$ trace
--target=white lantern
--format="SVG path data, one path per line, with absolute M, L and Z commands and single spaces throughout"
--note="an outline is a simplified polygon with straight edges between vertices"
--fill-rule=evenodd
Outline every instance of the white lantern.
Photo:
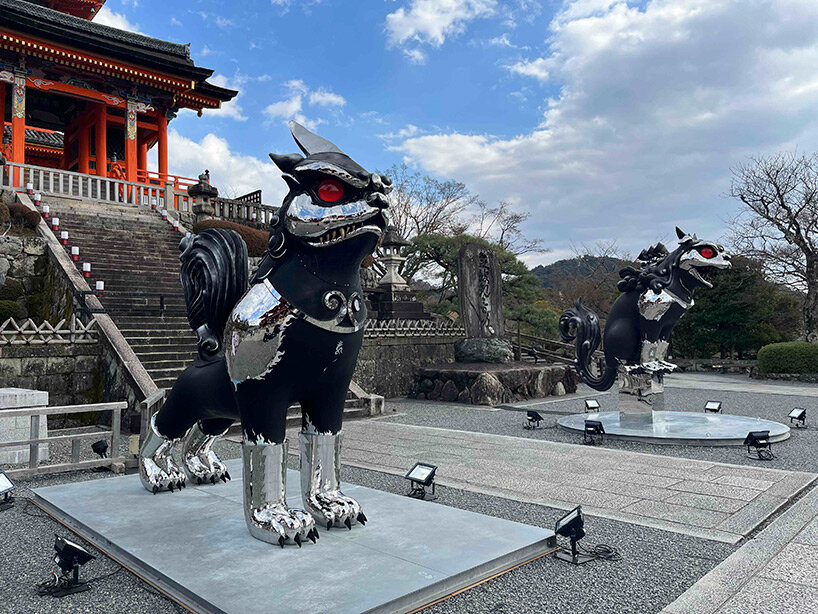
M 56 232 L 57 231 L 59 230 L 59 217 L 55 217 L 53 218 L 52 219 L 52 230 Z
M 167 220 L 168 218 L 168 214 L 166 209 L 162 209 L 161 214 L 162 220 Z
M 36 206 L 40 206 L 41 202 L 41 194 L 38 192 L 36 192 L 33 197 L 34 205 Z
M 78 261 L 79 259 L 80 252 L 80 248 L 77 246 L 72 246 L 71 249 L 71 257 L 73 261 Z
M 63 245 L 67 245 L 68 243 L 69 236 L 68 231 L 62 230 L 64 231 L 60 231 L 60 243 Z
M 33 187 L 33 183 L 29 182 L 27 183 L 26 184 L 26 193 L 29 195 L 33 195 L 34 193 Z
M 48 205 L 43 205 L 42 208 L 42 217 L 46 219 L 50 218 L 50 209 Z
M 104 281 L 100 280 L 97 280 L 95 284 L 95 290 L 97 295 L 101 295 L 104 291 Z
M 87 262 L 85 262 L 82 267 L 83 275 L 86 278 L 90 278 L 91 274 L 91 264 Z

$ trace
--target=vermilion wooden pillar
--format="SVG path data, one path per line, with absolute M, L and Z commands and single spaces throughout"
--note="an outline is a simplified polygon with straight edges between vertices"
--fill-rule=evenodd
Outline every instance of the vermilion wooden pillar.
M 125 121 L 125 154 L 126 176 L 127 181 L 133 182 L 137 181 L 137 119 L 136 102 L 128 100 Z
M 107 177 L 107 105 L 101 102 L 97 107 L 96 120 L 96 142 L 95 146 L 96 154 L 96 174 L 101 177 Z
M 168 152 L 167 131 L 168 123 L 167 118 L 164 112 L 160 112 L 157 117 L 158 133 L 158 170 L 160 174 L 160 181 L 167 181 L 168 167 Z
M 89 158 L 89 145 L 90 141 L 89 136 L 89 127 L 84 118 L 80 121 L 78 133 L 78 169 L 80 173 L 89 174 L 90 169 Z
M 25 163 L 25 111 L 26 81 L 24 75 L 15 75 L 15 81 L 12 96 L 12 158 L 14 162 Z
M 4 135 L 5 121 L 5 111 L 6 89 L 6 85 L 4 82 L 0 82 L 0 143 Z
M 147 151 L 148 153 L 147 141 L 143 139 L 138 142 L 138 169 L 142 171 L 147 171 Z

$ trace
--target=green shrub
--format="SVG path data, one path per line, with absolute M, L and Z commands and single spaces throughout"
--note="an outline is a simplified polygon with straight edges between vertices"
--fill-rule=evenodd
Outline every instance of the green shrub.
M 19 305 L 15 301 L 7 300 L 0 300 L 0 323 L 4 323 L 7 319 L 12 318 L 16 319 L 20 318 L 21 310 Z
M 758 353 L 758 368 L 761 373 L 782 373 L 799 374 L 818 373 L 818 344 L 813 344 L 801 341 L 778 343 L 763 346 Z
M 38 211 L 30 209 L 21 203 L 16 202 L 7 205 L 12 223 L 12 224 L 21 226 L 21 227 L 29 229 L 36 229 L 41 218 Z
M 23 284 L 18 280 L 10 278 L 6 278 L 5 284 L 0 287 L 0 301 L 12 301 L 24 295 L 25 291 Z
M 249 257 L 257 257 L 262 256 L 267 247 L 269 232 L 253 228 L 229 221 L 221 220 L 206 220 L 202 222 L 195 224 L 193 228 L 194 233 L 198 234 L 203 230 L 210 228 L 216 228 L 229 229 L 238 232 L 247 245 Z

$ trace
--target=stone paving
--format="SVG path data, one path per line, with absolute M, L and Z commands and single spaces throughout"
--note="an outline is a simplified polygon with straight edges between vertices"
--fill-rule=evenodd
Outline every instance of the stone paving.
M 385 420 L 370 420 L 345 423 L 344 464 L 402 475 L 418 460 L 438 465 L 437 482 L 443 485 L 563 509 L 570 509 L 580 503 L 588 514 L 730 543 L 737 543 L 817 479 L 817 474 L 741 466 L 507 436 L 392 423 Z
M 759 533 L 701 579 L 663 610 L 661 614 L 740 614 L 746 612 L 764 612 L 768 614 L 813 614 L 818 612 L 818 524 L 818 489 L 813 489 Z

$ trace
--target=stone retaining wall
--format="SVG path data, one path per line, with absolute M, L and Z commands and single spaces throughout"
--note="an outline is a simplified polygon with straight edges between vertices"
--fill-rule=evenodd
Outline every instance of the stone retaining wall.
M 756 366 L 750 370 L 750 377 L 754 379 L 763 380 L 794 381 L 810 383 L 818 383 L 818 374 L 814 373 L 808 374 L 789 374 L 769 373 L 761 374 Z
M 367 392 L 381 395 L 386 398 L 406 397 L 412 387 L 417 369 L 431 365 L 454 361 L 454 343 L 459 339 L 454 337 L 379 337 L 365 339 L 360 353 L 357 367 L 353 379 Z
M 8 345 L 0 346 L 0 381 L 3 387 L 11 387 L 45 391 L 49 392 L 49 404 L 54 405 L 67 405 L 99 402 L 103 400 L 103 384 L 101 370 L 101 348 L 99 343 L 81 344 L 27 345 Z
M 46 251 L 46 243 L 41 237 L 23 237 L 11 236 L 0 237 L 0 320 L 4 320 L 8 317 L 19 319 L 31 318 L 36 321 L 44 319 L 48 301 L 46 295 L 45 280 L 47 264 Z M 13 306 L 4 301 L 16 303 L 16 313 L 9 313 Z

